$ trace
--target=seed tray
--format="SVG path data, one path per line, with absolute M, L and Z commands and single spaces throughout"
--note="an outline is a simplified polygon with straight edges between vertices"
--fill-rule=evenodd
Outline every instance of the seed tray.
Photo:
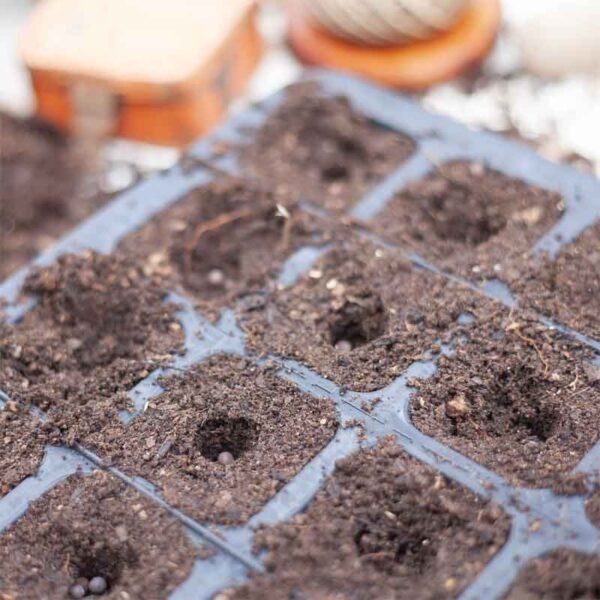
M 245 331 L 237 324 L 233 307 L 224 307 L 218 320 L 212 322 L 198 312 L 191 300 L 173 292 L 165 301 L 178 304 L 178 317 L 185 333 L 185 351 L 169 366 L 155 370 L 129 392 L 135 411 L 121 415 L 125 421 L 136 418 L 149 400 L 161 394 L 160 377 L 183 371 L 217 354 L 244 356 L 258 365 L 275 366 L 277 375 L 297 386 L 303 393 L 335 403 L 340 425 L 329 444 L 242 526 L 222 527 L 198 522 L 166 502 L 152 485 L 111 465 L 79 443 L 72 448 L 48 447 L 37 474 L 23 481 L 0 500 L 0 530 L 4 530 L 26 512 L 28 504 L 77 471 L 88 473 L 99 466 L 144 494 L 177 518 L 196 539 L 216 550 L 208 559 L 198 559 L 188 579 L 170 596 L 174 599 L 209 598 L 220 590 L 245 580 L 251 572 L 264 572 L 262 557 L 251 552 L 254 529 L 288 520 L 307 506 L 339 459 L 391 433 L 407 453 L 480 496 L 495 501 L 513 520 L 508 542 L 459 596 L 464 599 L 501 598 L 525 564 L 531 559 L 561 547 L 591 554 L 600 553 L 600 532 L 585 516 L 585 502 L 593 490 L 573 496 L 559 495 L 549 489 L 533 489 L 510 486 L 505 479 L 417 430 L 409 421 L 409 402 L 414 394 L 413 379 L 433 377 L 440 356 L 450 355 L 460 339 L 441 345 L 440 353 L 417 360 L 385 388 L 370 392 L 349 391 L 296 361 L 284 357 L 251 355 L 245 349 Z M 426 177 L 436 165 L 458 160 L 477 161 L 503 174 L 561 195 L 565 210 L 556 224 L 530 247 L 534 255 L 544 252 L 552 258 L 567 243 L 600 219 L 600 183 L 594 177 L 546 161 L 527 148 L 491 134 L 472 131 L 446 118 L 430 114 L 416 104 L 359 80 L 327 72 L 315 72 L 308 76 L 319 83 L 324 94 L 348 96 L 354 108 L 379 125 L 411 136 L 417 145 L 410 158 L 377 184 L 349 210 L 358 234 L 408 258 L 415 267 L 435 273 L 510 308 L 515 303 L 510 288 L 498 281 L 474 282 L 448 273 L 418 256 L 383 241 L 362 226 L 382 212 L 393 196 L 410 182 Z M 23 301 L 18 292 L 32 266 L 51 264 L 59 255 L 89 249 L 108 254 L 127 236 L 193 189 L 227 173 L 239 174 L 238 145 L 251 143 L 255 130 L 283 99 L 281 93 L 235 117 L 191 148 L 185 161 L 127 191 L 59 241 L 44 254 L 0 285 L 6 321 L 15 324 L 36 300 Z M 311 268 L 327 247 L 309 245 L 293 252 L 283 264 L 277 282 L 288 287 Z M 540 322 L 557 329 L 595 352 L 600 352 L 600 342 L 540 315 Z M 594 445 L 572 471 L 594 477 L 600 457 L 600 443 Z M 215 146 L 231 145 L 231 151 L 214 155 Z M 305 197 L 307 211 L 323 212 Z M 3 393 L 0 400 L 3 408 L 9 398 Z

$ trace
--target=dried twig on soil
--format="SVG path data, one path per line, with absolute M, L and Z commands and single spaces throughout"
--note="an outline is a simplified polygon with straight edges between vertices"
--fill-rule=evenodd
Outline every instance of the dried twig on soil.
M 512 332 L 518 337 L 532 347 L 536 352 L 542 363 L 544 367 L 544 377 L 548 376 L 549 369 L 549 365 L 542 352 L 536 343 L 533 339 L 521 333 L 520 329 L 521 325 L 513 320 L 506 328 L 507 331 Z
M 245 207 L 227 213 L 223 213 L 208 221 L 201 223 L 197 226 L 191 239 L 185 244 L 184 263 L 184 270 L 187 275 L 192 269 L 192 257 L 194 250 L 199 242 L 201 237 L 206 233 L 220 228 L 232 222 L 242 219 L 251 215 L 252 211 L 249 207 Z

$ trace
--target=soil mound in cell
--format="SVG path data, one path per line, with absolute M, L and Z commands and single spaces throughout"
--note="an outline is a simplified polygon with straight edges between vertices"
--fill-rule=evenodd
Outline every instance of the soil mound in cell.
M 497 506 L 487 503 L 447 480 L 428 467 L 409 458 L 390 437 L 373 449 L 365 450 L 338 462 L 336 470 L 306 510 L 287 523 L 258 531 L 255 541 L 255 548 L 268 551 L 265 560 L 270 575 L 256 577 L 248 584 L 228 593 L 227 598 L 250 599 L 270 597 L 319 598 L 341 597 L 351 599 L 398 597 L 398 590 L 402 590 L 402 597 L 420 599 L 455 598 L 492 557 L 506 539 L 509 520 Z
M 7 328 L 2 347 L 2 385 L 7 393 L 24 404 L 34 404 L 44 410 L 54 406 L 62 416 L 82 404 L 93 405 L 118 393 L 127 391 L 156 367 L 170 361 L 181 348 L 182 332 L 175 316 L 176 306 L 165 303 L 165 291 L 158 279 L 145 277 L 132 261 L 122 256 L 104 256 L 90 252 L 83 255 L 65 255 L 55 265 L 34 271 L 25 282 L 24 291 L 34 297 L 37 303 L 16 326 Z
M 344 388 L 360 391 L 372 391 L 384 387 L 400 375 L 411 363 L 440 348 L 440 344 L 470 325 L 459 320 L 462 314 L 488 310 L 488 302 L 476 294 L 436 275 L 414 267 L 407 260 L 396 253 L 348 234 L 346 242 L 334 246 L 317 261 L 312 269 L 289 288 L 276 290 L 261 310 L 238 310 L 246 331 L 248 347 L 259 353 L 271 353 L 298 360 Z
M 230 301 L 242 296 L 260 294 L 273 283 L 285 260 L 300 246 L 326 244 L 333 234 L 325 221 L 300 211 L 297 204 L 289 194 L 270 189 L 259 182 L 231 178 L 224 178 L 193 190 L 180 201 L 124 240 L 119 249 L 138 257 L 146 274 L 158 274 L 197 299 L 204 313 L 212 316 Z
M 510 592 L 505 596 L 505 600 L 592 600 L 600 597 L 600 557 L 596 555 L 588 555 L 569 550 L 561 549 L 539 558 L 533 560 L 526 566 L 518 577 Z
M 180 524 L 154 503 L 103 471 L 87 476 L 73 476 L 31 504 L 24 516 L 3 533 L 0 548 L 0 588 L 8 598 L 44 598 L 60 600 L 73 597 L 69 592 L 72 586 L 79 584 L 87 588 L 93 578 L 102 577 L 106 584 L 106 591 L 98 597 L 108 600 L 141 598 L 166 599 L 173 590 L 190 572 L 197 552 Z
M 428 177 L 411 183 L 397 194 L 371 224 L 372 229 L 392 243 L 415 252 L 436 265 L 457 274 L 473 279 L 498 278 L 508 282 L 527 264 L 528 253 L 533 245 L 559 218 L 563 209 L 560 196 L 522 182 L 476 163 L 454 162 L 437 167 Z
M 521 302 L 558 322 L 569 326 L 595 339 L 600 341 L 600 221 L 586 230 L 572 243 L 564 245 L 555 259 L 544 258 L 540 264 L 532 262 L 524 272 L 510 284 L 518 293 Z
M 78 427 L 78 439 L 127 473 L 143 477 L 157 487 L 164 498 L 197 520 L 227 524 L 241 524 L 254 514 L 333 438 L 339 425 L 332 400 L 309 396 L 274 374 L 271 369 L 257 366 L 247 359 L 218 355 L 199 364 L 188 372 L 159 380 L 164 392 L 149 402 L 144 411 L 126 425 L 107 421 L 94 432 L 85 426 Z
M 408 137 L 376 125 L 355 111 L 345 97 L 325 97 L 318 94 L 314 85 L 301 84 L 290 89 L 281 105 L 258 130 L 255 143 L 242 150 L 241 164 L 250 172 L 260 176 L 276 187 L 286 188 L 296 195 L 336 212 L 343 211 L 355 202 L 376 183 L 407 159 L 415 149 L 415 143 Z
M 498 308 L 495 314 L 484 316 L 474 323 L 461 342 L 456 343 L 453 355 L 440 357 L 438 371 L 431 379 L 420 382 L 411 403 L 411 419 L 418 428 L 504 476 L 513 484 L 535 487 L 549 487 L 566 490 L 573 487 L 569 472 L 597 440 L 600 429 L 600 389 L 586 373 L 595 357 L 593 352 L 522 313 Z

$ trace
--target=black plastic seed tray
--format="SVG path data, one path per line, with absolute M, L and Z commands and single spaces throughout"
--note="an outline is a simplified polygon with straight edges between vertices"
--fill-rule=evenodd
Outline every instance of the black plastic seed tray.
M 373 444 L 382 436 L 393 434 L 408 453 L 479 495 L 496 501 L 512 518 L 512 528 L 507 543 L 460 597 L 465 600 L 502 598 L 525 562 L 556 548 L 572 548 L 587 553 L 600 553 L 600 532 L 586 519 L 583 496 L 560 496 L 547 489 L 512 488 L 503 478 L 420 432 L 408 420 L 408 402 L 413 391 L 407 383 L 411 378 L 432 376 L 436 369 L 436 359 L 416 362 L 386 388 L 366 394 L 347 391 L 295 361 L 273 356 L 267 358 L 248 356 L 259 365 L 269 359 L 279 366 L 277 374 L 312 396 L 332 399 L 337 408 L 341 425 L 332 441 L 242 527 L 216 528 L 195 521 L 167 504 L 150 486 L 107 464 L 83 447 L 67 448 L 48 447 L 38 474 L 25 480 L 0 500 L 0 532 L 24 514 L 29 503 L 78 470 L 89 472 L 100 465 L 171 512 L 198 539 L 217 550 L 210 558 L 199 560 L 189 577 L 172 595 L 175 600 L 210 598 L 219 590 L 244 580 L 250 571 L 263 571 L 261 559 L 251 553 L 253 532 L 258 525 L 283 522 L 305 508 L 334 467 L 336 461 L 360 448 L 356 427 L 343 427 L 344 422 L 361 422 L 367 437 L 362 443 Z M 547 251 L 551 256 L 600 218 L 600 181 L 567 166 L 551 164 L 526 147 L 494 135 L 473 131 L 444 117 L 432 115 L 415 103 L 356 79 L 327 72 L 315 72 L 307 77 L 320 83 L 324 94 L 347 95 L 354 108 L 379 124 L 411 136 L 417 144 L 413 155 L 356 203 L 348 213 L 357 220 L 370 220 L 383 210 L 391 197 L 410 182 L 424 177 L 438 164 L 454 160 L 478 160 L 496 171 L 562 195 L 566 210 L 555 226 L 535 243 L 532 252 Z M 60 254 L 90 249 L 109 254 L 123 238 L 178 200 L 191 189 L 211 182 L 220 172 L 199 164 L 192 169 L 178 165 L 135 186 L 69 233 L 32 264 L 13 275 L 0 286 L 8 321 L 15 322 L 32 304 L 18 302 L 19 289 L 32 266 L 52 263 Z M 123 414 L 123 419 L 134 419 L 147 401 L 162 391 L 156 380 L 162 375 L 186 369 L 216 354 L 246 355 L 243 332 L 228 308 L 214 325 L 197 312 L 189 300 L 173 293 L 169 299 L 180 306 L 178 316 L 185 333 L 185 351 L 172 366 L 152 372 L 129 392 L 138 413 Z M 214 157 L 210 154 L 215 142 L 252 143 L 253 133 L 280 101 L 279 95 L 240 114 L 191 148 L 188 153 L 234 174 L 238 172 L 235 143 L 227 154 Z M 279 285 L 290 285 L 313 265 L 323 248 L 306 247 L 294 252 L 285 262 L 279 276 Z M 510 307 L 513 301 L 510 290 L 494 280 L 481 287 L 453 276 L 454 280 Z M 600 443 L 596 444 L 579 463 L 574 471 L 593 474 L 600 463 Z M 556 327 L 600 353 L 600 342 L 556 323 Z M 416 265 L 437 272 L 441 270 L 417 256 L 409 256 Z M 365 400 L 381 399 L 371 412 L 363 410 Z M 2 407 L 9 398 L 0 396 Z

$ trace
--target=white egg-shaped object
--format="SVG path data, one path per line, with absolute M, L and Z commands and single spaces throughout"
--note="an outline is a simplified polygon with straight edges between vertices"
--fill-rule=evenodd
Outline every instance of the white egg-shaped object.
M 516 29 L 518 43 L 521 53 L 522 64 L 527 70 L 541 77 L 562 77 L 568 75 L 582 73 L 600 74 L 600 0 L 555 0 L 548 3 L 547 7 Z

